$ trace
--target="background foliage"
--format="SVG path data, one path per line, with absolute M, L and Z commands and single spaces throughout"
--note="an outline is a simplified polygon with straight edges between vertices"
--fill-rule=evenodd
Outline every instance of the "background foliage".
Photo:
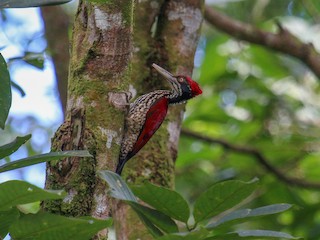
M 229 143 L 256 149 L 275 167 L 281 170 L 284 175 L 312 181 L 319 181 L 319 150 L 318 146 L 319 132 L 319 79 L 298 59 L 272 51 L 264 47 L 237 41 L 205 24 L 203 28 L 203 36 L 200 42 L 198 54 L 204 57 L 196 63 L 195 75 L 205 90 L 204 95 L 188 104 L 184 127 L 213 138 L 225 140 Z M 237 179 L 248 180 L 256 176 L 261 180 L 260 190 L 251 206 L 269 203 L 287 202 L 297 206 L 296 210 L 287 212 L 272 221 L 266 217 L 252 224 L 267 226 L 271 229 L 285 230 L 297 236 L 302 236 L 306 239 L 319 239 L 319 188 L 308 189 L 283 182 L 271 172 L 266 170 L 257 159 L 255 154 L 245 153 L 224 148 L 221 144 L 208 143 L 182 135 L 177 163 L 177 175 L 176 180 L 177 188 L 182 190 L 188 198 L 193 199 L 204 189 L 214 182 L 229 179 Z M 273 32 L 277 30 L 276 21 L 280 22 L 303 42 L 312 42 L 315 47 L 319 47 L 319 23 L 320 5 L 318 1 L 285 1 L 238 1 L 220 4 L 221 10 L 236 19 L 247 22 L 267 31 Z
M 188 103 L 180 143 L 178 158 L 176 165 L 176 188 L 189 202 L 193 202 L 212 184 L 226 180 L 235 179 L 245 181 L 258 177 L 260 181 L 258 191 L 241 207 L 252 209 L 267 205 L 287 202 L 294 205 L 294 209 L 278 215 L 267 216 L 248 223 L 232 226 L 233 230 L 262 228 L 285 232 L 311 240 L 320 238 L 319 186 L 303 187 L 299 186 L 300 180 L 317 182 L 320 173 L 319 148 L 319 119 L 320 113 L 319 80 L 299 59 L 272 51 L 267 48 L 236 40 L 205 23 L 195 59 L 194 77 L 203 88 L 205 94 Z M 277 21 L 303 42 L 312 42 L 319 52 L 320 3 L 316 0 L 249 0 L 231 1 L 223 0 L 213 6 L 235 19 L 254 25 L 266 31 L 274 32 L 278 30 L 276 23 Z M 21 39 L 25 49 L 23 56 L 7 60 L 9 66 L 15 62 L 20 61 L 41 69 L 44 62 L 49 61 L 50 51 L 44 49 L 30 50 L 30 43 L 37 41 L 38 35 Z M 26 133 L 32 132 L 34 127 L 44 129 L 44 126 L 37 125 L 37 120 L 28 117 L 22 120 L 12 118 L 7 122 L 6 131 L 0 133 L 1 146 L 11 141 L 18 122 L 25 124 L 29 122 Z M 275 168 L 281 171 L 281 176 L 293 178 L 292 182 L 285 181 L 261 164 L 256 153 L 260 154 Z M 10 18 L 6 18 L 6 10 L 1 10 L 2 25 L 10 24 Z M 187 129 L 207 137 L 213 141 L 205 141 L 196 135 L 190 136 Z M 31 155 L 40 151 L 35 145 L 28 145 L 27 149 Z M 48 128 L 43 134 L 47 144 L 53 130 Z M 23 95 L 23 91 L 16 83 L 12 82 L 13 91 L 17 91 Z M 12 212 L 12 218 L 16 219 L 16 212 Z M 220 143 L 227 143 L 232 146 L 228 147 Z

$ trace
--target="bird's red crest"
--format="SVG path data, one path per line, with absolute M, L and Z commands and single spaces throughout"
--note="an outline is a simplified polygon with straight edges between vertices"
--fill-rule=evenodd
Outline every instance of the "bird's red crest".
M 202 94 L 202 91 L 200 87 L 197 82 L 196 82 L 189 77 L 187 76 L 185 77 L 189 84 L 192 92 L 192 95 L 195 96 Z

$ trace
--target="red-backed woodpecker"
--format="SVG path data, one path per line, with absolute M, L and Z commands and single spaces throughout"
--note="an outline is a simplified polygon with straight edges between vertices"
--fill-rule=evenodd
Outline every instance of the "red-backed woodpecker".
M 170 104 L 181 103 L 202 93 L 202 91 L 197 83 L 187 76 L 174 76 L 169 72 L 154 63 L 152 66 L 170 83 L 171 90 L 157 90 L 143 95 L 138 98 L 132 103 L 130 105 L 128 114 L 126 118 L 125 129 L 125 133 L 122 142 L 120 151 L 119 160 L 116 170 L 116 173 L 120 175 L 126 162 L 134 156 L 149 140 L 158 129 L 162 123 L 167 113 L 169 103 Z

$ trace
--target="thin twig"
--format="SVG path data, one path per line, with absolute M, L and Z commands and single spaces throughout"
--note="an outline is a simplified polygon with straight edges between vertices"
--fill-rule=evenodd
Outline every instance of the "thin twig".
M 224 148 L 238 153 L 243 154 L 249 155 L 255 158 L 259 164 L 263 166 L 264 168 L 275 176 L 280 180 L 290 185 L 306 188 L 313 189 L 320 189 L 320 183 L 315 182 L 311 182 L 296 178 L 287 176 L 282 172 L 271 164 L 269 160 L 259 151 L 256 149 L 249 147 L 237 145 L 228 142 L 224 140 L 205 136 L 195 132 L 186 129 L 182 129 L 181 133 L 185 136 L 195 138 L 202 141 L 209 143 L 218 144 Z
M 207 6 L 205 8 L 205 20 L 212 25 L 221 31 L 226 33 L 240 40 L 245 40 L 245 41 L 264 46 L 276 51 L 287 54 L 296 58 L 300 60 L 304 63 L 313 71 L 316 76 L 320 79 L 320 55 L 315 49 L 311 42 L 307 44 L 302 42 L 279 24 L 278 23 L 279 32 L 275 34 L 269 32 L 263 31 L 253 26 L 233 19 L 220 12 L 217 11 Z

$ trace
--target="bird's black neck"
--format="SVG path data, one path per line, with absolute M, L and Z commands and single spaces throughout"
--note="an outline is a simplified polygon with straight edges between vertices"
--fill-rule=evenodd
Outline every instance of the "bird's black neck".
M 172 93 L 168 96 L 169 104 L 175 104 L 182 103 L 191 98 L 190 93 L 186 92 L 184 92 L 181 94 L 179 94 L 175 92 L 170 92 Z

